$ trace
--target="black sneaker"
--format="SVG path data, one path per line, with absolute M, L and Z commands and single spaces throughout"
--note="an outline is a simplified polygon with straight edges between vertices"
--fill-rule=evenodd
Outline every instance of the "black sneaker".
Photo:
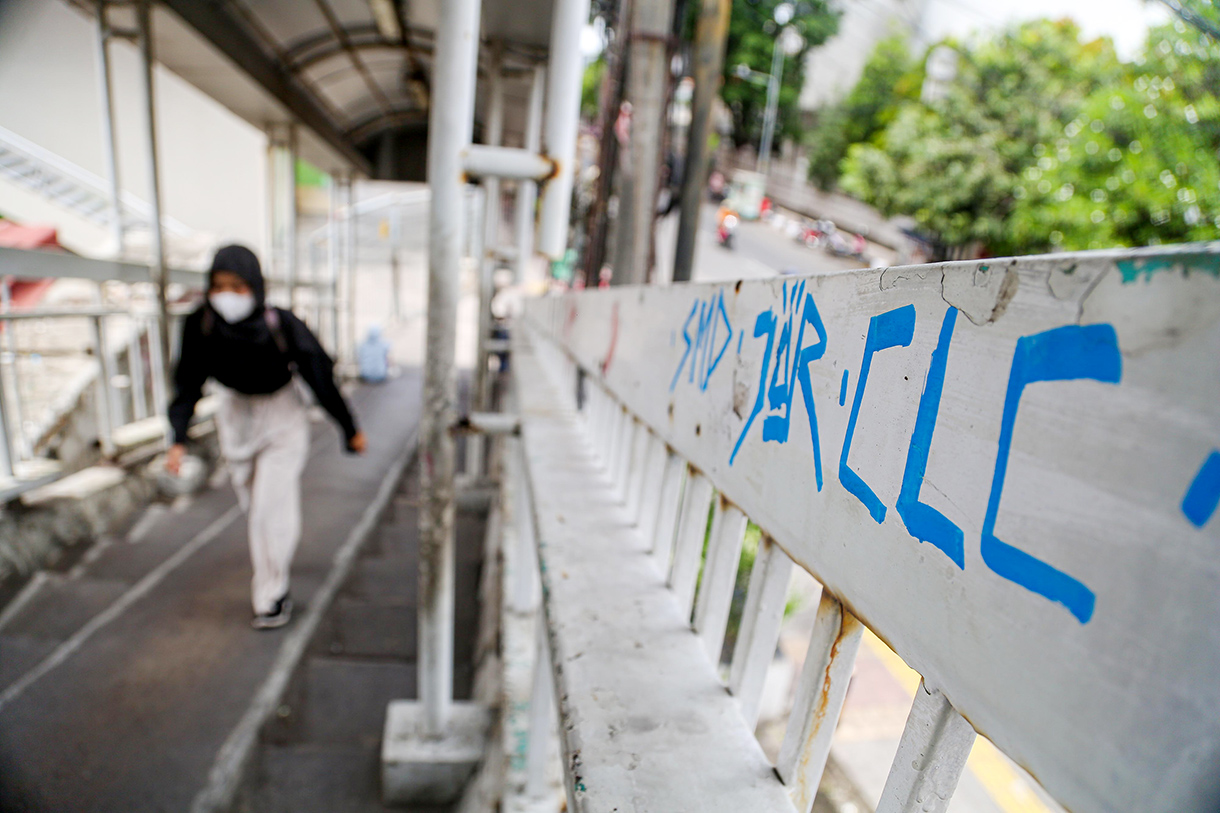
M 253 628 L 260 630 L 276 629 L 285 625 L 290 621 L 293 604 L 290 598 L 286 593 L 273 607 L 269 613 L 256 615 L 252 621 Z

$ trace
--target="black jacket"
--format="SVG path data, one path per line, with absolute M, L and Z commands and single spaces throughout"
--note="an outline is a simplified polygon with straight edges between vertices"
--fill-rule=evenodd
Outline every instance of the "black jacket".
M 348 444 L 358 431 L 352 416 L 334 381 L 332 361 L 305 324 L 288 310 L 276 308 L 284 351 L 267 322 L 262 274 L 254 254 L 239 246 L 229 246 L 218 252 L 211 271 L 233 271 L 251 286 L 257 305 L 250 316 L 236 324 L 228 324 L 206 302 L 185 319 L 178 363 L 174 375 L 176 395 L 169 408 L 169 418 L 176 444 L 185 442 L 188 425 L 207 379 L 214 378 L 221 384 L 238 392 L 251 395 L 273 393 L 289 384 L 292 376 L 290 365 L 294 363 L 298 372 L 315 394 L 319 403 L 339 425 Z

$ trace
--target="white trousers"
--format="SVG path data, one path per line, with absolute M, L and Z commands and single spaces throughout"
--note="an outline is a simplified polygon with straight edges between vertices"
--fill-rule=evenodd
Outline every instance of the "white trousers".
M 294 386 L 290 383 L 271 395 L 246 395 L 223 388 L 216 419 L 221 451 L 228 464 L 239 503 L 248 515 L 248 541 L 253 568 L 252 603 L 255 614 L 267 614 L 288 591 L 291 562 L 300 537 L 301 527 L 300 477 L 308 455 L 309 427 L 307 410 Z

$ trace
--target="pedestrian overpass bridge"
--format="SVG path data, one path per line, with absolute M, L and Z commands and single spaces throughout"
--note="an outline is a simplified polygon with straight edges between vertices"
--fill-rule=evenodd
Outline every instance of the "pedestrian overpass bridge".
M 307 482 L 307 535 L 298 578 L 308 610 L 284 636 L 249 641 L 224 622 L 243 574 L 236 510 L 222 489 L 152 524 L 155 546 L 96 546 L 62 583 L 0 619 L 0 736 L 6 743 L 0 782 L 29 789 L 32 809 L 325 809 L 329 797 L 309 790 L 356 759 L 335 742 L 371 742 L 354 721 L 374 708 L 377 787 L 389 803 L 468 810 L 812 811 L 865 627 L 922 676 L 878 811 L 946 811 L 977 733 L 987 737 L 1070 811 L 1213 811 L 1220 808 L 1220 634 L 1214 622 L 1220 601 L 1220 244 L 900 267 L 725 283 L 611 288 L 532 298 L 511 325 L 508 347 L 491 338 L 490 281 L 494 264 L 567 250 L 579 89 L 578 37 L 589 3 L 559 0 L 537 15 L 520 2 L 397 3 L 398 42 L 365 18 L 383 4 L 370 3 L 353 27 L 329 4 L 168 2 L 137 18 L 142 38 L 239 115 L 296 130 L 274 144 L 337 172 L 397 173 L 395 146 L 428 122 L 429 228 L 428 346 L 423 374 L 359 397 L 388 445 L 357 463 L 322 443 Z M 817 613 L 779 756 L 771 761 L 754 738 L 765 672 L 775 650 L 792 570 L 807 570 L 822 587 Z M 277 243 L 287 299 L 318 288 L 315 329 L 329 307 L 330 350 L 341 353 L 339 256 L 359 207 L 338 206 L 327 235 L 333 272 L 327 280 L 297 278 L 294 241 Z M 480 295 L 477 374 L 460 410 L 454 362 L 458 281 L 463 262 L 479 267 Z M 168 312 L 143 313 L 125 363 L 161 412 Z M 46 275 L 133 279 L 142 266 L 5 252 L 0 262 Z M 744 535 L 751 522 L 762 532 L 731 649 L 722 661 Z M 389 97 L 389 79 L 407 68 L 442 105 Z M 96 327 L 100 412 L 117 404 L 103 330 Z M 501 179 L 517 182 L 514 246 L 501 246 Z M 346 647 L 367 654 L 359 678 L 336 679 L 334 657 Z M 12 494 L 54 481 L 70 501 L 63 470 L 37 469 Z M 100 4 L 104 36 L 126 36 L 123 10 Z M 264 753 L 302 735 L 293 773 Z M 168 269 L 154 251 L 151 279 L 197 284 L 197 275 Z M 417 460 L 419 491 L 398 492 L 411 459 Z M 324 711 L 294 729 L 293 708 L 312 703 Z M 461 504 L 478 504 L 483 525 L 462 527 Z M 328 60 L 354 80 L 324 88 Z M 484 100 L 480 144 L 474 144 L 476 88 Z M 131 315 L 92 312 L 41 316 L 100 320 Z M 510 372 L 495 377 L 485 361 L 504 353 Z M 550 792 L 550 771 L 562 772 L 562 801 Z M 384 76 L 371 61 L 376 50 L 391 54 Z M 163 230 L 154 193 L 147 219 Z M 111 461 L 123 449 L 98 437 Z

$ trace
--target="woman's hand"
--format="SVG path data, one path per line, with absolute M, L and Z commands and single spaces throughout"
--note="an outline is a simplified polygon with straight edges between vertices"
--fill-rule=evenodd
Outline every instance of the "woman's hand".
M 363 454 L 367 448 L 367 438 L 363 432 L 358 432 L 348 441 L 348 447 L 349 451 L 359 454 Z
M 165 468 L 172 476 L 179 476 L 181 464 L 187 450 L 183 444 L 174 444 L 168 449 L 165 460 Z

